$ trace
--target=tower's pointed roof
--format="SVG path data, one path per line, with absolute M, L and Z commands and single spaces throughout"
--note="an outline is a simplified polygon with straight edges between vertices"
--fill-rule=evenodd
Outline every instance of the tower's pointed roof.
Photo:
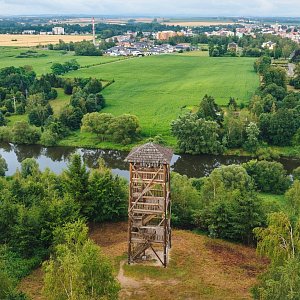
M 151 142 L 140 146 L 139 146 L 133 149 L 126 158 L 125 161 L 133 163 L 137 163 L 156 164 L 170 164 L 173 155 L 173 151 L 169 148 L 163 147 L 160 145 Z

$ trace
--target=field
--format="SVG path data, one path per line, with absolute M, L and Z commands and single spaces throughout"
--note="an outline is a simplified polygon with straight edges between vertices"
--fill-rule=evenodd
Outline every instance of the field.
M 249 290 L 256 282 L 256 276 L 265 270 L 267 262 L 256 255 L 255 249 L 219 240 L 215 240 L 187 231 L 174 230 L 173 245 L 168 268 L 138 265 L 128 266 L 124 262 L 127 245 L 127 230 L 126 223 L 113 223 L 95 226 L 91 231 L 91 238 L 102 247 L 104 253 L 109 256 L 114 263 L 117 275 L 122 287 L 120 294 L 120 300 L 156 299 L 173 300 L 181 300 L 185 299 L 196 300 L 200 299 L 207 300 L 251 299 Z M 34 300 L 47 300 L 42 297 L 43 273 L 39 268 L 21 283 L 20 289 L 26 292 Z
M 86 36 L 72 35 L 20 35 L 4 34 L 0 34 L 0 46 L 5 46 L 28 47 L 32 47 L 40 45 L 54 44 L 58 44 L 60 39 L 66 42 L 72 42 L 70 41 L 76 42 L 86 40 L 92 40 L 92 36 L 84 35 Z
M 72 59 L 76 59 L 82 67 L 88 67 L 92 65 L 114 62 L 119 60 L 123 58 L 119 58 L 102 56 L 86 57 L 88 56 L 75 56 L 73 52 L 58 51 L 44 50 L 38 50 L 30 48 L 6 47 L 0 47 L 0 68 L 7 67 L 12 65 L 17 67 L 27 65 L 32 66 L 37 74 L 40 75 L 51 72 L 51 68 L 52 64 L 58 62 L 63 63 Z M 20 54 L 25 52 L 29 50 L 33 50 L 38 52 L 37 53 L 45 56 L 39 57 L 17 58 Z
M 127 59 L 104 56 L 100 57 L 86 57 L 74 56 L 73 52 L 37 50 L 39 54 L 43 54 L 46 56 L 34 58 L 15 58 L 22 52 L 29 50 L 7 47 L 2 47 L 0 54 L 0 68 L 12 65 L 16 66 L 31 65 L 38 75 L 52 71 L 51 67 L 54 62 L 63 62 L 76 58 L 82 68 L 77 71 L 66 74 L 67 77 L 95 77 L 105 81 L 116 81 L 102 92 L 106 99 L 107 107 L 102 111 L 116 115 L 127 113 L 136 115 L 139 119 L 142 129 L 142 133 L 145 138 L 161 134 L 171 146 L 176 142 L 170 135 L 170 123 L 181 114 L 191 109 L 195 109 L 205 94 L 213 95 L 219 104 L 225 106 L 230 97 L 235 97 L 237 101 L 247 103 L 259 85 L 259 78 L 253 70 L 253 58 L 209 58 L 207 52 L 196 51 L 182 54 L 165 55 Z M 70 140 L 62 141 L 62 145 L 84 146 L 73 142 L 79 137 L 76 133 L 76 138 L 71 136 Z M 101 146 L 91 139 L 89 134 L 85 142 L 85 146 Z M 57 105 L 62 103 L 59 99 L 52 104 Z M 66 99 L 60 92 L 60 98 Z M 79 143 L 83 141 L 79 138 Z
M 200 56 L 204 53 L 199 52 L 199 56 L 195 53 L 179 55 L 168 55 L 137 58 L 88 68 L 69 73 L 67 76 L 82 77 L 88 77 L 92 76 L 103 79 L 110 80 L 114 79 L 115 83 L 104 90 L 107 106 L 103 111 L 115 114 L 129 113 L 137 115 L 140 121 L 143 132 L 147 137 L 160 134 L 166 137 L 170 136 L 170 123 L 189 108 L 197 106 L 205 94 L 213 95 L 219 104 L 226 105 L 230 97 L 235 97 L 239 103 L 249 101 L 259 84 L 258 77 L 253 70 L 253 59 L 245 58 L 213 58 Z

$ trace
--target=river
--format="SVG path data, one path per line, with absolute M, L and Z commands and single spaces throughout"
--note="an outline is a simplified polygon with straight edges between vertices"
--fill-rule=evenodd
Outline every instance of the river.
M 91 149 L 68 147 L 45 147 L 37 145 L 17 145 L 5 143 L 0 143 L 0 153 L 5 159 L 8 165 L 8 170 L 5 175 L 13 175 L 20 166 L 21 161 L 27 158 L 35 158 L 39 164 L 41 171 L 48 167 L 54 172 L 58 174 L 67 167 L 69 157 L 74 153 L 79 153 L 88 167 L 91 168 L 96 167 L 98 159 L 102 157 L 105 161 L 108 167 L 112 169 L 113 173 L 119 175 L 128 179 L 129 174 L 128 170 L 129 166 L 124 160 L 128 153 L 127 152 L 112 150 Z M 240 164 L 248 161 L 252 158 L 247 157 L 233 156 L 194 155 L 174 155 L 171 162 L 172 170 L 188 177 L 201 177 L 209 175 L 213 170 L 221 165 Z M 282 163 L 289 174 L 297 167 L 300 166 L 300 159 L 284 158 L 277 160 Z

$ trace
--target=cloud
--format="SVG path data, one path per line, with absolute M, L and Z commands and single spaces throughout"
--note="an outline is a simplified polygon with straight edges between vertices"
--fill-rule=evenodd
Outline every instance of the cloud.
M 17 15 L 28 14 L 32 15 L 43 14 L 59 14 L 63 15 L 70 14 L 113 15 L 141 15 L 162 16 L 179 15 L 202 16 L 292 16 L 296 16 L 300 10 L 300 1 L 292 0 L 253 0 L 249 1 L 241 0 L 183 0 L 126 0 L 91 0 L 87 1 L 83 0 L 26 0 L 0 0 L 0 15 Z

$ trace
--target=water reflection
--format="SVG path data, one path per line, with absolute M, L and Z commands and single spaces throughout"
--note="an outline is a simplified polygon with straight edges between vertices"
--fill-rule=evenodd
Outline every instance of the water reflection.
M 100 157 L 104 159 L 108 167 L 112 169 L 113 173 L 128 178 L 129 174 L 128 169 L 128 163 L 125 163 L 124 160 L 128 153 L 127 152 L 112 150 L 91 149 L 68 147 L 44 147 L 37 145 L 29 146 L 23 145 L 5 144 L 0 143 L 0 153 L 6 160 L 8 165 L 8 169 L 7 175 L 11 175 L 15 173 L 16 169 L 20 167 L 20 162 L 26 158 L 34 158 L 38 161 L 41 171 L 48 167 L 55 173 L 61 173 L 67 166 L 69 157 L 74 153 L 79 153 L 88 167 L 93 168 L 97 167 L 97 162 Z M 174 155 L 171 162 L 172 170 L 190 177 L 201 177 L 209 175 L 213 170 L 221 165 L 240 164 L 249 161 L 250 157 L 224 156 L 200 155 Z M 279 161 L 284 165 L 289 174 L 300 165 L 300 159 L 280 159 Z

